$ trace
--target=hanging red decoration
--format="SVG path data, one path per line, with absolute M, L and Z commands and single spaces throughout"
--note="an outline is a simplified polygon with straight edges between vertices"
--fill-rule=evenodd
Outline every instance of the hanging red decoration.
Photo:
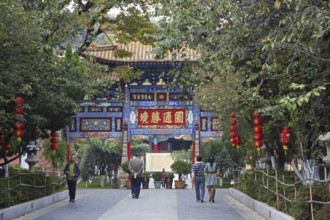
M 283 149 L 286 156 L 286 152 L 288 149 L 288 145 L 290 144 L 291 134 L 291 129 L 287 128 L 283 128 L 281 131 L 280 139 L 282 146 L 283 144 Z
M 255 133 L 262 133 L 263 130 L 261 126 L 259 124 L 258 126 L 254 126 L 253 130 L 254 130 Z
M 21 97 L 17 97 L 15 101 L 17 105 L 18 104 L 20 105 L 24 104 L 24 99 Z
M 230 126 L 230 130 L 231 132 L 235 132 L 236 131 L 236 127 L 237 126 L 234 125 Z
M 237 132 L 236 124 L 237 124 L 236 116 L 235 112 L 231 112 L 230 115 L 230 123 L 231 125 L 229 129 L 230 129 L 230 141 L 233 146 L 236 146 L 237 150 L 240 146 L 241 142 L 240 136 Z
M 231 139 L 232 138 L 236 138 L 237 137 L 237 133 L 234 131 L 232 132 L 230 132 Z
M 235 112 L 231 112 L 230 114 L 230 118 L 236 118 L 236 116 Z
M 24 128 L 24 124 L 19 122 L 17 122 L 14 124 L 14 128 L 18 130 L 22 130 Z
M 259 112 L 253 111 L 252 114 L 253 118 L 259 118 L 261 116 L 261 112 Z
M 55 131 L 51 131 L 50 134 L 51 137 L 57 137 L 57 132 Z
M 50 134 L 51 138 L 50 139 L 51 145 L 50 147 L 52 151 L 56 151 L 58 148 L 58 143 L 57 132 L 55 131 L 51 131 Z
M 263 143 L 262 141 L 263 137 L 262 132 L 263 130 L 261 124 L 262 126 L 262 120 L 260 119 L 261 115 L 261 112 L 252 111 L 253 120 L 253 124 L 255 125 L 253 129 L 255 133 L 254 134 L 253 139 L 254 137 L 254 142 L 253 144 L 256 149 L 257 149 L 258 153 L 259 155 L 260 153 L 260 148 L 262 147 Z
M 254 140 L 260 141 L 261 139 L 262 141 L 263 135 L 260 133 L 255 133 L 254 136 Z
M 21 97 L 17 97 L 15 101 L 16 105 L 15 104 L 14 112 L 16 113 L 14 116 L 14 120 L 16 121 L 14 124 L 14 134 L 16 137 L 18 142 L 21 142 L 21 140 L 24 135 L 24 129 L 23 131 L 24 125 L 23 121 L 24 123 L 23 109 L 22 105 L 24 104 L 24 99 Z
M 254 147 L 258 148 L 257 151 L 259 149 L 260 151 L 261 146 L 262 148 L 263 142 L 259 140 L 255 140 L 254 143 Z
M 254 126 L 255 125 L 259 125 L 262 124 L 262 120 L 259 118 L 255 118 L 253 121 Z

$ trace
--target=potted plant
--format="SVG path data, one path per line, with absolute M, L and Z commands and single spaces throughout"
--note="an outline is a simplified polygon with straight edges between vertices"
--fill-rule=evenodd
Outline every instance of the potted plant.
M 185 188 L 185 181 L 183 179 L 184 175 L 186 175 L 190 173 L 191 171 L 191 163 L 183 161 L 184 160 L 175 160 L 171 166 L 171 169 L 176 173 L 179 175 L 179 180 L 175 180 L 175 186 L 177 189 L 181 189 Z
M 143 180 L 142 182 L 143 184 L 143 189 L 148 189 L 149 188 L 149 184 L 150 174 L 149 172 L 144 172 L 142 176 Z
M 160 189 L 162 181 L 161 180 L 162 176 L 162 172 L 153 172 L 152 175 L 152 177 L 154 180 L 155 189 Z
M 123 170 L 125 172 L 129 175 L 127 180 L 126 181 L 126 187 L 127 189 L 131 189 L 130 173 L 129 166 L 129 161 L 125 161 L 125 162 L 121 164 L 121 167 Z
M 166 189 L 172 189 L 172 186 L 173 180 L 175 176 L 173 172 L 167 172 L 166 175 Z

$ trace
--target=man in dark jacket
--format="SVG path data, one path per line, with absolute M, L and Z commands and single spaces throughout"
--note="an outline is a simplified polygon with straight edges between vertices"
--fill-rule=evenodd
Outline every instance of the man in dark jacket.
M 135 157 L 130 160 L 129 165 L 131 183 L 132 187 L 131 185 L 132 198 L 134 199 L 134 198 L 138 199 L 139 197 L 142 179 L 142 175 L 144 166 L 144 162 L 142 158 L 140 153 L 137 153 Z
M 80 175 L 80 169 L 78 165 L 75 160 L 75 156 L 71 156 L 70 161 L 71 162 L 67 163 L 63 171 L 66 176 L 69 193 L 70 198 L 69 202 L 75 203 L 76 186 L 78 179 L 78 178 Z

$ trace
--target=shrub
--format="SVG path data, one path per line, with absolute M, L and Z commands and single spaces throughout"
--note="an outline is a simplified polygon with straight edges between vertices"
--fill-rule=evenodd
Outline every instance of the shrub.
M 155 180 L 153 181 L 161 181 L 162 175 L 162 173 L 160 172 L 155 172 L 152 174 L 152 178 Z
M 122 169 L 127 173 L 130 174 L 129 165 L 129 161 L 125 161 L 125 162 L 121 164 Z
M 185 175 L 186 175 L 190 173 L 191 171 L 191 163 L 180 160 L 176 160 L 178 161 L 174 161 L 172 165 L 171 164 L 171 169 L 179 175 L 179 180 L 182 180 L 184 174 Z

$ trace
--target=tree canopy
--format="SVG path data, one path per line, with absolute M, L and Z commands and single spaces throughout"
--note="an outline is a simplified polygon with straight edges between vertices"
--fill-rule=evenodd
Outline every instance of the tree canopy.
M 0 157 L 10 156 L 4 146 L 8 146 L 12 149 L 11 153 L 23 151 L 28 143 L 39 138 L 48 137 L 49 130 L 57 130 L 62 129 L 69 124 L 69 118 L 78 111 L 78 101 L 95 94 L 102 95 L 104 85 L 110 85 L 114 82 L 107 75 L 107 67 L 98 65 L 94 60 L 86 56 L 85 51 L 103 34 L 109 43 L 134 41 L 138 40 L 146 43 L 152 41 L 144 34 L 153 32 L 154 26 L 148 19 L 148 1 L 113 1 L 93 0 L 89 1 L 75 0 L 62 0 L 58 1 L 46 0 L 42 1 L 34 0 L 5 0 L 0 3 L 0 51 L 0 131 L 5 135 L 0 151 Z M 23 97 L 24 135 L 21 142 L 15 141 L 13 126 L 15 122 L 13 118 L 16 97 Z M 109 11 L 115 8 L 122 10 L 117 16 L 109 16 Z
M 203 108 L 217 113 L 222 120 L 223 128 L 229 130 L 229 112 L 236 112 L 241 132 L 245 134 L 242 139 L 246 147 L 252 148 L 251 140 L 253 136 L 251 112 L 255 110 L 263 112 L 264 142 L 268 146 L 280 145 L 279 140 L 280 130 L 284 127 L 290 127 L 293 131 L 292 145 L 289 149 L 290 155 L 300 154 L 300 142 L 310 153 L 319 135 L 329 131 L 329 110 L 330 36 L 330 25 L 329 2 L 320 0 L 292 0 L 274 1 L 261 0 L 257 1 L 246 0 L 240 1 L 183 1 L 177 0 L 169 1 L 161 1 L 164 5 L 155 12 L 160 16 L 164 16 L 160 21 L 160 32 L 156 37 L 160 52 L 162 51 L 188 47 L 197 50 L 200 54 L 200 59 L 187 71 L 180 70 L 175 73 L 183 79 L 177 82 L 182 85 L 194 86 L 195 94 L 195 99 Z

